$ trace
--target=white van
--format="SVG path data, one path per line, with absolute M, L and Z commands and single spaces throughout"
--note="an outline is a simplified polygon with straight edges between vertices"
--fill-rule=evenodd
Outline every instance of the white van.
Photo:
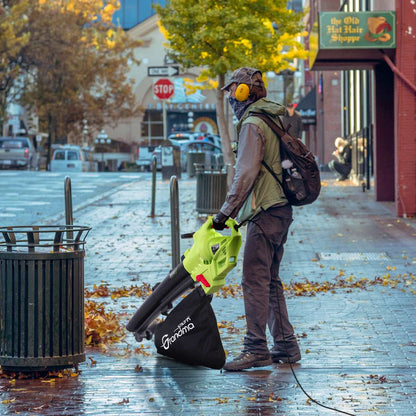
M 88 160 L 88 155 L 84 149 L 79 146 L 70 145 L 66 145 L 59 148 L 55 149 L 51 162 L 51 171 L 56 172 L 72 171 L 75 172 L 86 172 L 90 170 L 90 164 Z

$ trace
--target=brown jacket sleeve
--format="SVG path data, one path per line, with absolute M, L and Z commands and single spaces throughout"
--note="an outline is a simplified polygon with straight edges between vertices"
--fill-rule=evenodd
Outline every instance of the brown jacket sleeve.
M 259 173 L 264 155 L 265 143 L 265 139 L 262 130 L 254 124 L 250 123 L 244 123 L 239 134 L 238 150 L 235 174 L 231 188 L 227 196 L 225 201 L 220 210 L 227 217 L 235 218 L 249 195 L 254 185 Z

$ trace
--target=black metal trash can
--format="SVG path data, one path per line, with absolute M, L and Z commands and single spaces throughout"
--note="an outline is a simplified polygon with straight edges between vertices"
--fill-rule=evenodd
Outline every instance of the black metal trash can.
M 188 177 L 194 177 L 196 173 L 195 164 L 205 164 L 205 153 L 203 152 L 193 151 L 189 151 L 187 154 L 187 171 Z
M 116 159 L 108 159 L 107 162 L 108 171 L 111 172 L 117 172 L 118 168 L 118 160 Z
M 0 227 L 4 240 L 0 242 L 0 364 L 3 369 L 13 371 L 40 371 L 72 367 L 85 360 L 84 343 L 84 249 L 85 239 L 90 230 L 89 227 L 66 225 L 62 226 L 34 226 Z
M 161 167 L 162 176 L 162 180 L 170 180 L 171 176 L 176 176 L 179 180 L 181 177 L 181 150 L 179 147 L 162 144 Z
M 106 162 L 104 161 L 97 161 L 97 166 L 98 172 L 104 172 L 106 167 Z
M 201 214 L 214 214 L 220 209 L 226 197 L 227 191 L 227 174 L 222 170 L 205 170 L 201 165 L 195 164 L 197 184 L 196 207 L 197 212 Z

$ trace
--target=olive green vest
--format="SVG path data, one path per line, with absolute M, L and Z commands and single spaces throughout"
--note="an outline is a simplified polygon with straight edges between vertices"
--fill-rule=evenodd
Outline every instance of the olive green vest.
M 262 209 L 266 210 L 272 206 L 278 204 L 283 204 L 288 202 L 280 185 L 267 169 L 262 165 L 258 176 L 255 183 L 254 188 L 242 207 L 238 215 L 238 219 L 240 223 L 248 220 L 258 214 Z M 277 175 L 280 180 L 282 180 L 282 173 L 280 153 L 280 140 L 266 123 L 258 117 L 250 115 L 250 111 L 242 117 L 237 127 L 237 133 L 239 134 L 243 124 L 248 123 L 254 124 L 260 128 L 263 132 L 265 137 L 265 143 L 264 160 L 272 169 Z

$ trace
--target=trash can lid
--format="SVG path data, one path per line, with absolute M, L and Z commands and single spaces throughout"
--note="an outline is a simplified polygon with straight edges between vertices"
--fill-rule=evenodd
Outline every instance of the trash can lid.
M 51 251 L 56 252 L 66 252 L 83 250 L 86 238 L 91 228 L 87 226 L 67 225 L 33 225 L 31 226 L 12 226 L 0 227 L 0 231 L 3 241 L 0 241 L 0 251 L 5 251 L 9 252 L 16 251 L 39 252 Z

